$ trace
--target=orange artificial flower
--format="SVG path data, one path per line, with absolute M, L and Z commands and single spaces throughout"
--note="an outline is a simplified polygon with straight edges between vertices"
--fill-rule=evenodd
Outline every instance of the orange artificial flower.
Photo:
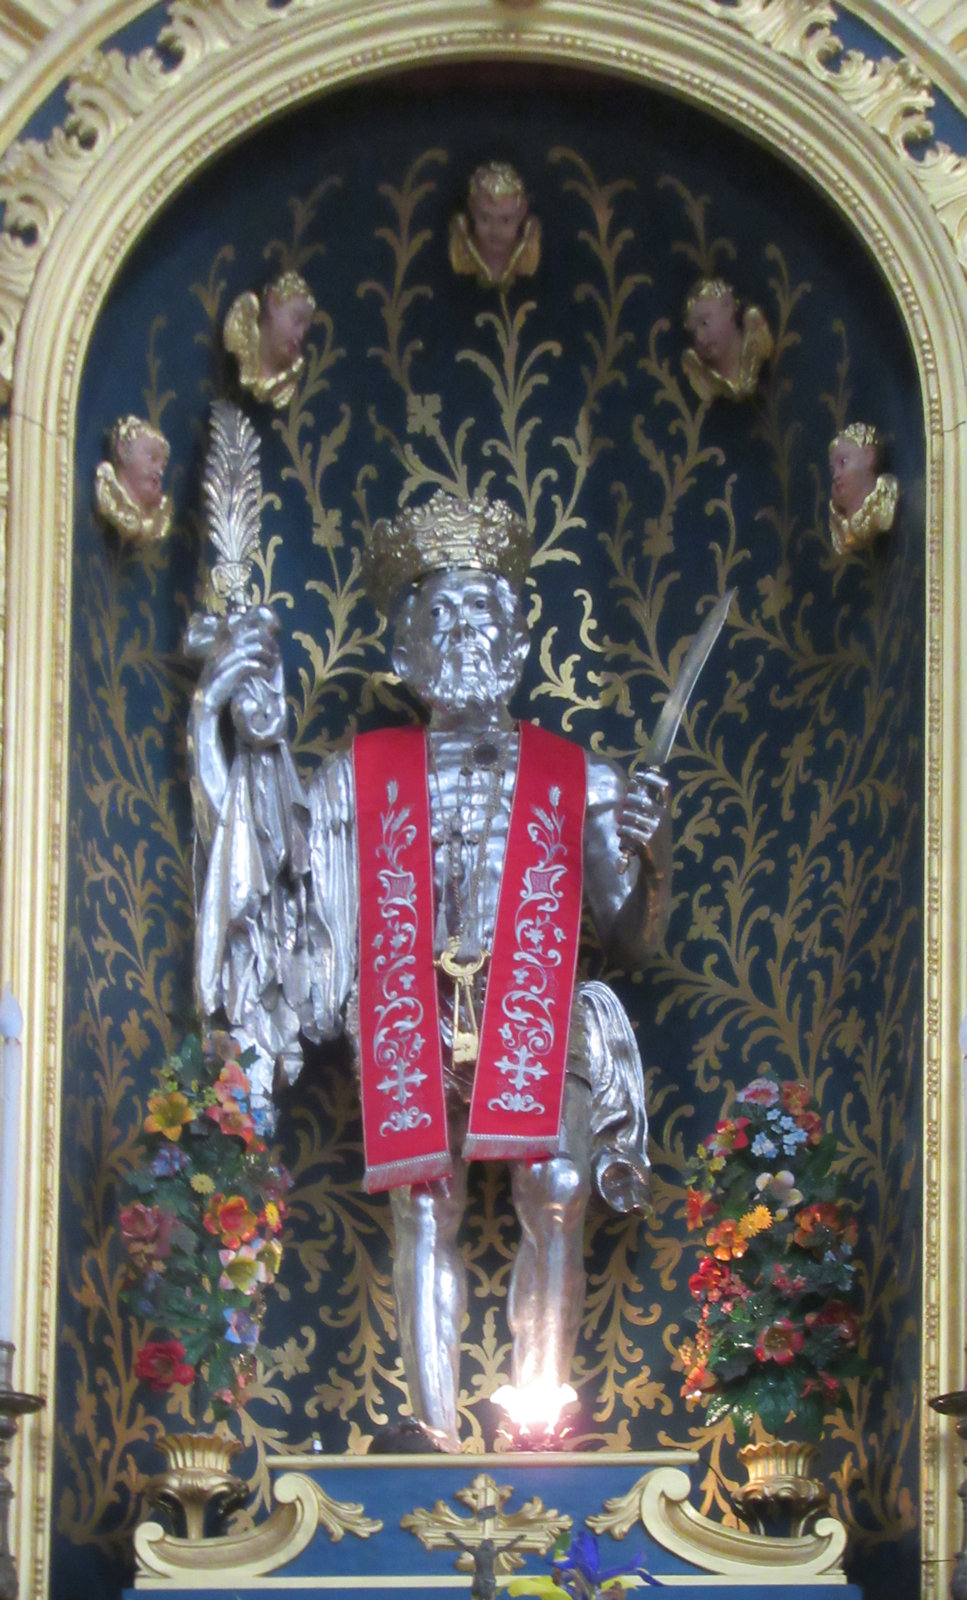
M 748 1249 L 747 1241 L 740 1233 L 738 1224 L 732 1219 L 726 1218 L 706 1235 L 706 1243 L 717 1260 L 725 1262 L 741 1259 Z
M 820 1229 L 838 1233 L 842 1227 L 838 1205 L 832 1202 L 820 1202 L 810 1205 L 798 1213 L 795 1219 L 797 1226 L 793 1237 L 796 1244 L 808 1249 L 818 1243 L 817 1233 Z
M 224 1196 L 220 1193 L 213 1196 L 203 1220 L 207 1231 L 220 1237 L 224 1246 L 229 1249 L 238 1249 L 240 1245 L 252 1238 L 257 1228 L 257 1218 L 241 1195 Z

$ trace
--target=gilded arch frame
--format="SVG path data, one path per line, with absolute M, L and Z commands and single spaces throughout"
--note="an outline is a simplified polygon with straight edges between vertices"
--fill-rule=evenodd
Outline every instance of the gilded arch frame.
M 549 0 L 522 10 L 480 0 L 303 0 L 273 11 L 266 0 L 174 0 L 168 41 L 181 55 L 174 67 L 147 51 L 126 61 L 117 51 L 86 64 L 75 83 L 76 134 L 57 134 L 0 172 L 8 218 L 29 231 L 0 237 L 0 375 L 12 385 L 0 494 L 6 493 L 2 856 L 0 860 L 0 966 L 24 1005 L 28 1096 L 25 1110 L 17 1380 L 25 1390 L 44 1393 L 52 1376 L 56 1332 L 55 1267 L 66 833 L 66 742 L 74 418 L 84 354 L 118 267 L 157 209 L 215 155 L 263 121 L 316 94 L 419 62 L 512 56 L 581 65 L 665 88 L 731 122 L 799 168 L 843 214 L 877 255 L 916 354 L 927 426 L 926 931 L 924 1290 L 921 1370 L 923 1398 L 963 1384 L 965 1218 L 957 1025 L 964 1003 L 959 959 L 967 918 L 958 898 L 967 829 L 958 803 L 963 695 L 959 620 L 964 588 L 958 524 L 965 501 L 967 388 L 967 255 L 962 224 L 967 212 L 967 164 L 935 145 L 915 160 L 907 144 L 931 136 L 925 78 L 916 67 L 894 70 L 838 51 L 832 5 L 803 0 L 656 0 Z M 950 1429 L 925 1408 L 922 1436 L 923 1592 L 934 1593 L 959 1539 L 959 1457 Z M 14 1537 L 27 1590 L 44 1594 L 54 1425 L 50 1410 L 24 1428 L 17 1471 Z M 871 0 L 872 23 L 884 7 Z

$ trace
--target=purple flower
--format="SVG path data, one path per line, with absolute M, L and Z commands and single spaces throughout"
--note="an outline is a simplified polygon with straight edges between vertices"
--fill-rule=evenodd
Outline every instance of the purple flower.
M 188 1165 L 190 1156 L 178 1145 L 169 1141 L 159 1148 L 151 1164 L 151 1170 L 154 1175 L 161 1177 L 170 1177 L 175 1175 Z
M 601 1568 L 597 1536 L 581 1529 L 572 1539 L 568 1548 L 564 1549 L 564 1535 L 557 1541 L 552 1557 L 556 1578 L 562 1589 L 576 1600 L 590 1600 L 601 1592 L 601 1586 L 620 1576 L 637 1573 L 649 1584 L 662 1586 L 644 1570 L 644 1551 L 627 1563 L 605 1568 Z

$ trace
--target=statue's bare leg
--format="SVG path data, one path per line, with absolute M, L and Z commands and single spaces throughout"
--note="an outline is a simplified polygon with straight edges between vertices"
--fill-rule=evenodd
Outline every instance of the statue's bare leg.
M 587 1084 L 569 1078 L 565 1093 L 564 1154 L 547 1160 L 515 1163 L 512 1169 L 512 1195 L 522 1234 L 510 1284 L 509 1321 L 513 1336 L 512 1383 L 517 1390 L 535 1384 L 555 1390 L 568 1381 L 584 1303 L 584 1219 L 590 1192 L 590 1097 Z
M 466 1204 L 466 1164 L 456 1159 L 451 1177 L 390 1191 L 395 1238 L 393 1280 L 402 1361 L 414 1417 L 441 1434 L 449 1448 L 458 1449 L 457 1406 L 461 1333 L 467 1298 L 466 1270 L 455 1241 Z

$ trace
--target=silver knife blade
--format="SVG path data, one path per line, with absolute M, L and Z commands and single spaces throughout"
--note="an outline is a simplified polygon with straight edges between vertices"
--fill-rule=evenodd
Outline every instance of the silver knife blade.
M 706 616 L 688 648 L 675 682 L 664 703 L 655 728 L 641 756 L 633 762 L 633 767 L 640 764 L 651 767 L 661 767 L 667 760 L 672 750 L 679 726 L 700 673 L 723 626 L 732 601 L 737 591 L 733 588 L 725 593 Z

